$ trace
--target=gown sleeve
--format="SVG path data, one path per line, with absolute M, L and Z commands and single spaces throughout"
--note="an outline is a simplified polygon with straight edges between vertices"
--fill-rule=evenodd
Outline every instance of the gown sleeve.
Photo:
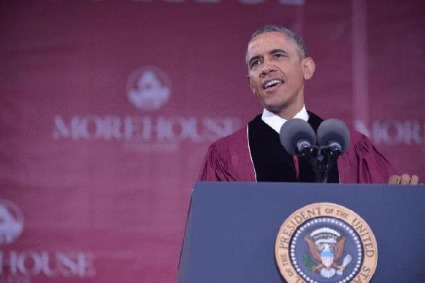
M 223 137 L 215 142 L 209 147 L 203 163 L 201 171 L 198 178 L 198 181 L 210 181 L 251 182 L 255 182 L 255 171 L 250 154 L 248 143 L 247 128 L 242 128 L 229 136 Z
M 223 141 L 219 141 L 210 145 L 207 151 L 198 180 L 199 181 L 236 181 L 235 177 L 232 174 L 229 169 L 230 158 L 228 149 Z
M 392 165 L 374 146 L 369 139 L 369 138 L 358 132 L 352 130 L 351 134 L 351 144 L 346 154 L 341 156 L 341 160 L 338 164 L 341 176 L 341 181 L 347 183 L 366 183 L 387 184 L 390 176 L 397 173 Z

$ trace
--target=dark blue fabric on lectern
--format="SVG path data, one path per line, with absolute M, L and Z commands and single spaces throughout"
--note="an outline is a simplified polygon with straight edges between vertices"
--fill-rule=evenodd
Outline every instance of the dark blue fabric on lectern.
M 179 269 L 179 282 L 225 283 L 250 282 L 284 282 L 275 263 L 274 248 L 276 237 L 280 227 L 286 218 L 296 210 L 312 203 L 329 202 L 342 205 L 356 212 L 369 224 L 375 235 L 378 245 L 378 265 L 372 282 L 398 282 L 402 283 L 415 282 L 425 282 L 425 186 L 354 185 L 330 184 L 262 183 L 217 183 L 201 182 L 196 184 L 192 197 Z

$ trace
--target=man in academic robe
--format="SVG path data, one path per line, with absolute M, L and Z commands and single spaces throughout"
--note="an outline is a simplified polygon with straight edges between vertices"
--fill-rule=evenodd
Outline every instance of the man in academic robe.
M 248 83 L 253 93 L 264 107 L 264 112 L 248 123 L 247 127 L 217 141 L 209 147 L 199 179 L 201 181 L 226 181 L 315 182 L 315 175 L 312 165 L 303 157 L 294 157 L 287 152 L 280 143 L 279 130 L 287 120 L 298 118 L 308 122 L 316 132 L 323 119 L 311 112 L 307 111 L 304 101 L 304 87 L 305 81 L 311 79 L 315 70 L 315 64 L 313 58 L 309 56 L 303 38 L 293 31 L 279 26 L 265 26 L 253 34 L 247 48 L 246 61 L 248 68 Z M 418 184 L 418 176 L 406 174 L 399 175 L 387 159 L 379 153 L 367 137 L 356 131 L 350 131 L 350 144 L 345 154 L 339 157 L 337 161 L 337 166 L 333 166 L 329 173 L 328 182 L 335 183 L 371 183 Z

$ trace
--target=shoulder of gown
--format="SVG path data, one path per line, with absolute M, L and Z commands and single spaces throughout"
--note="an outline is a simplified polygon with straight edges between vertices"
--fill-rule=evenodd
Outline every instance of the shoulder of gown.
M 338 159 L 338 166 L 340 177 L 342 183 L 387 183 L 390 176 L 397 173 L 392 165 L 375 147 L 372 143 L 369 138 L 357 131 L 351 130 L 350 133 L 350 144 L 347 152 Z
M 200 174 L 198 178 L 199 181 L 255 181 L 255 175 L 249 149 L 247 131 L 247 127 L 245 127 L 228 136 L 221 138 L 210 145 L 207 151 Z

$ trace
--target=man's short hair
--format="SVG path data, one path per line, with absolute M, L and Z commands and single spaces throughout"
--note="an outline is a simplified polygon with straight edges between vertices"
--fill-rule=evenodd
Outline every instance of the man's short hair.
M 284 34 L 297 45 L 299 50 L 299 54 L 301 58 L 305 58 L 309 56 L 307 50 L 304 40 L 301 35 L 294 31 L 287 28 L 275 25 L 265 25 L 259 29 L 254 32 L 251 37 L 251 40 L 255 37 L 261 34 L 263 34 L 269 32 L 280 32 Z

